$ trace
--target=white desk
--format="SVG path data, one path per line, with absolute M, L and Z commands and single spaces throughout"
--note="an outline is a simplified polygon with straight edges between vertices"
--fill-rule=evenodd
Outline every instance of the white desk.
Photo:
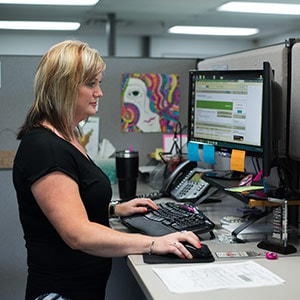
M 217 260 L 213 263 L 220 263 L 237 262 L 242 259 L 230 258 L 220 259 L 215 256 L 215 252 L 234 251 L 253 251 L 259 254 L 257 257 L 246 259 L 252 259 L 286 281 L 283 285 L 253 288 L 230 289 L 196 293 L 178 294 L 171 293 L 166 286 L 154 272 L 152 268 L 159 265 L 144 264 L 142 255 L 132 255 L 128 256 L 127 263 L 131 271 L 144 293 L 147 299 L 164 300 L 174 299 L 175 300 L 183 299 L 196 300 L 202 299 L 217 300 L 249 300 L 258 299 L 269 300 L 298 299 L 300 295 L 300 283 L 299 279 L 300 271 L 300 251 L 294 254 L 288 255 L 279 255 L 278 260 L 267 260 L 264 255 L 266 251 L 261 249 L 257 248 L 257 244 L 261 239 L 255 235 L 247 235 L 249 242 L 243 243 L 237 243 L 221 242 L 220 238 L 224 230 L 219 228 L 219 221 L 222 216 L 233 214 L 236 212 L 236 208 L 243 205 L 238 200 L 228 196 L 223 198 L 221 203 L 206 204 L 200 205 L 200 209 L 217 225 L 216 236 L 216 240 L 206 240 L 202 242 L 207 244 Z M 158 266 L 165 268 L 183 266 L 191 266 L 188 264 L 161 264 Z M 115 229 L 122 230 L 122 226 L 117 220 L 112 220 L 112 225 Z
M 300 270 L 300 256 L 281 257 L 277 260 L 268 260 L 264 258 L 255 259 L 255 261 L 272 272 L 279 276 L 286 281 L 283 285 L 279 285 L 266 287 L 252 288 L 248 288 L 220 290 L 205 292 L 182 294 L 178 294 L 170 293 L 166 286 L 154 272 L 153 273 L 152 267 L 158 265 L 148 265 L 143 263 L 142 255 L 130 255 L 128 258 L 128 265 L 133 274 L 144 293 L 147 299 L 164 300 L 172 299 L 177 300 L 183 300 L 187 299 L 192 300 L 206 299 L 213 300 L 251 300 L 256 299 L 271 300 L 294 299 L 298 299 L 300 294 L 299 278 Z M 164 264 L 159 267 L 172 267 L 176 265 L 168 265 Z M 228 262 L 229 259 L 227 259 L 216 263 L 223 263 Z M 213 251 L 213 246 L 209 248 Z M 187 266 L 186 264 L 182 264 L 182 266 Z M 237 262 L 237 260 L 232 261 Z

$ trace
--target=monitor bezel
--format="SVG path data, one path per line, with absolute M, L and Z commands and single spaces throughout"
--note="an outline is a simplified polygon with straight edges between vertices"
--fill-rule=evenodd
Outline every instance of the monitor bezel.
M 263 157 L 264 143 L 266 144 L 266 141 L 264 141 L 264 137 L 266 133 L 267 129 L 264 124 L 265 123 L 264 116 L 264 105 L 265 100 L 264 95 L 266 92 L 264 91 L 266 83 L 265 80 L 265 73 L 264 68 L 260 69 L 250 69 L 242 70 L 238 69 L 234 70 L 189 70 L 189 83 L 188 106 L 188 142 L 193 142 L 199 144 L 199 147 L 203 147 L 203 145 L 207 144 L 215 146 L 215 151 L 231 154 L 232 149 L 244 150 L 248 156 L 259 157 Z M 205 75 L 210 76 L 215 75 L 219 78 L 221 76 L 228 78 L 253 79 L 261 77 L 262 79 L 263 90 L 262 93 L 261 126 L 261 138 L 259 146 L 255 145 L 243 144 L 231 142 L 218 141 L 206 139 L 199 138 L 192 135 L 192 113 L 194 106 L 194 101 L 193 94 L 194 90 L 193 81 L 193 77 L 199 75 Z

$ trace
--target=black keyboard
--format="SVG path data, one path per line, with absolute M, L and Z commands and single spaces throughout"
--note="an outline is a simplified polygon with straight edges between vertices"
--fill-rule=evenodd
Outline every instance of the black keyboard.
M 142 215 L 137 215 L 121 218 L 122 223 L 129 228 L 139 232 L 154 236 L 158 236 L 177 231 L 181 231 L 185 230 L 192 231 L 199 235 L 203 233 L 211 232 L 216 225 L 210 220 L 209 220 L 199 208 L 190 203 L 166 202 L 158 203 L 159 209 L 157 210 L 151 210 L 147 213 Z
M 165 195 L 161 192 L 154 191 L 154 192 L 143 194 L 136 195 L 136 198 L 149 198 L 153 200 L 159 199 L 160 198 L 164 196 Z

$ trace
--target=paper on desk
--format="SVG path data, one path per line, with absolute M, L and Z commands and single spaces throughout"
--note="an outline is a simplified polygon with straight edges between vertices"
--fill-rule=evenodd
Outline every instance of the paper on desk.
M 183 266 L 177 267 L 160 268 L 156 267 L 152 269 L 162 280 L 170 291 L 174 293 L 188 293 L 222 289 L 244 288 L 276 285 L 283 284 L 285 281 L 257 263 L 251 260 L 249 261 L 234 263 L 214 264 L 202 264 L 184 267 Z

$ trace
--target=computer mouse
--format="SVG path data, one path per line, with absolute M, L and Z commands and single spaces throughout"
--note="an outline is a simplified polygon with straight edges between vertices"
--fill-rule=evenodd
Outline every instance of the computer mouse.
M 185 242 L 183 244 L 190 252 L 193 256 L 193 259 L 183 259 L 174 254 L 169 254 L 159 255 L 153 254 L 155 255 L 145 255 L 143 256 L 144 260 L 144 262 L 149 263 L 208 263 L 216 261 L 210 250 L 206 244 L 202 244 L 201 243 L 202 247 L 198 249 L 195 247 Z
M 210 250 L 208 246 L 207 245 L 202 243 L 200 248 L 199 249 L 190 244 L 186 243 L 183 243 L 183 244 L 192 255 L 195 259 L 211 257 L 212 255 Z

